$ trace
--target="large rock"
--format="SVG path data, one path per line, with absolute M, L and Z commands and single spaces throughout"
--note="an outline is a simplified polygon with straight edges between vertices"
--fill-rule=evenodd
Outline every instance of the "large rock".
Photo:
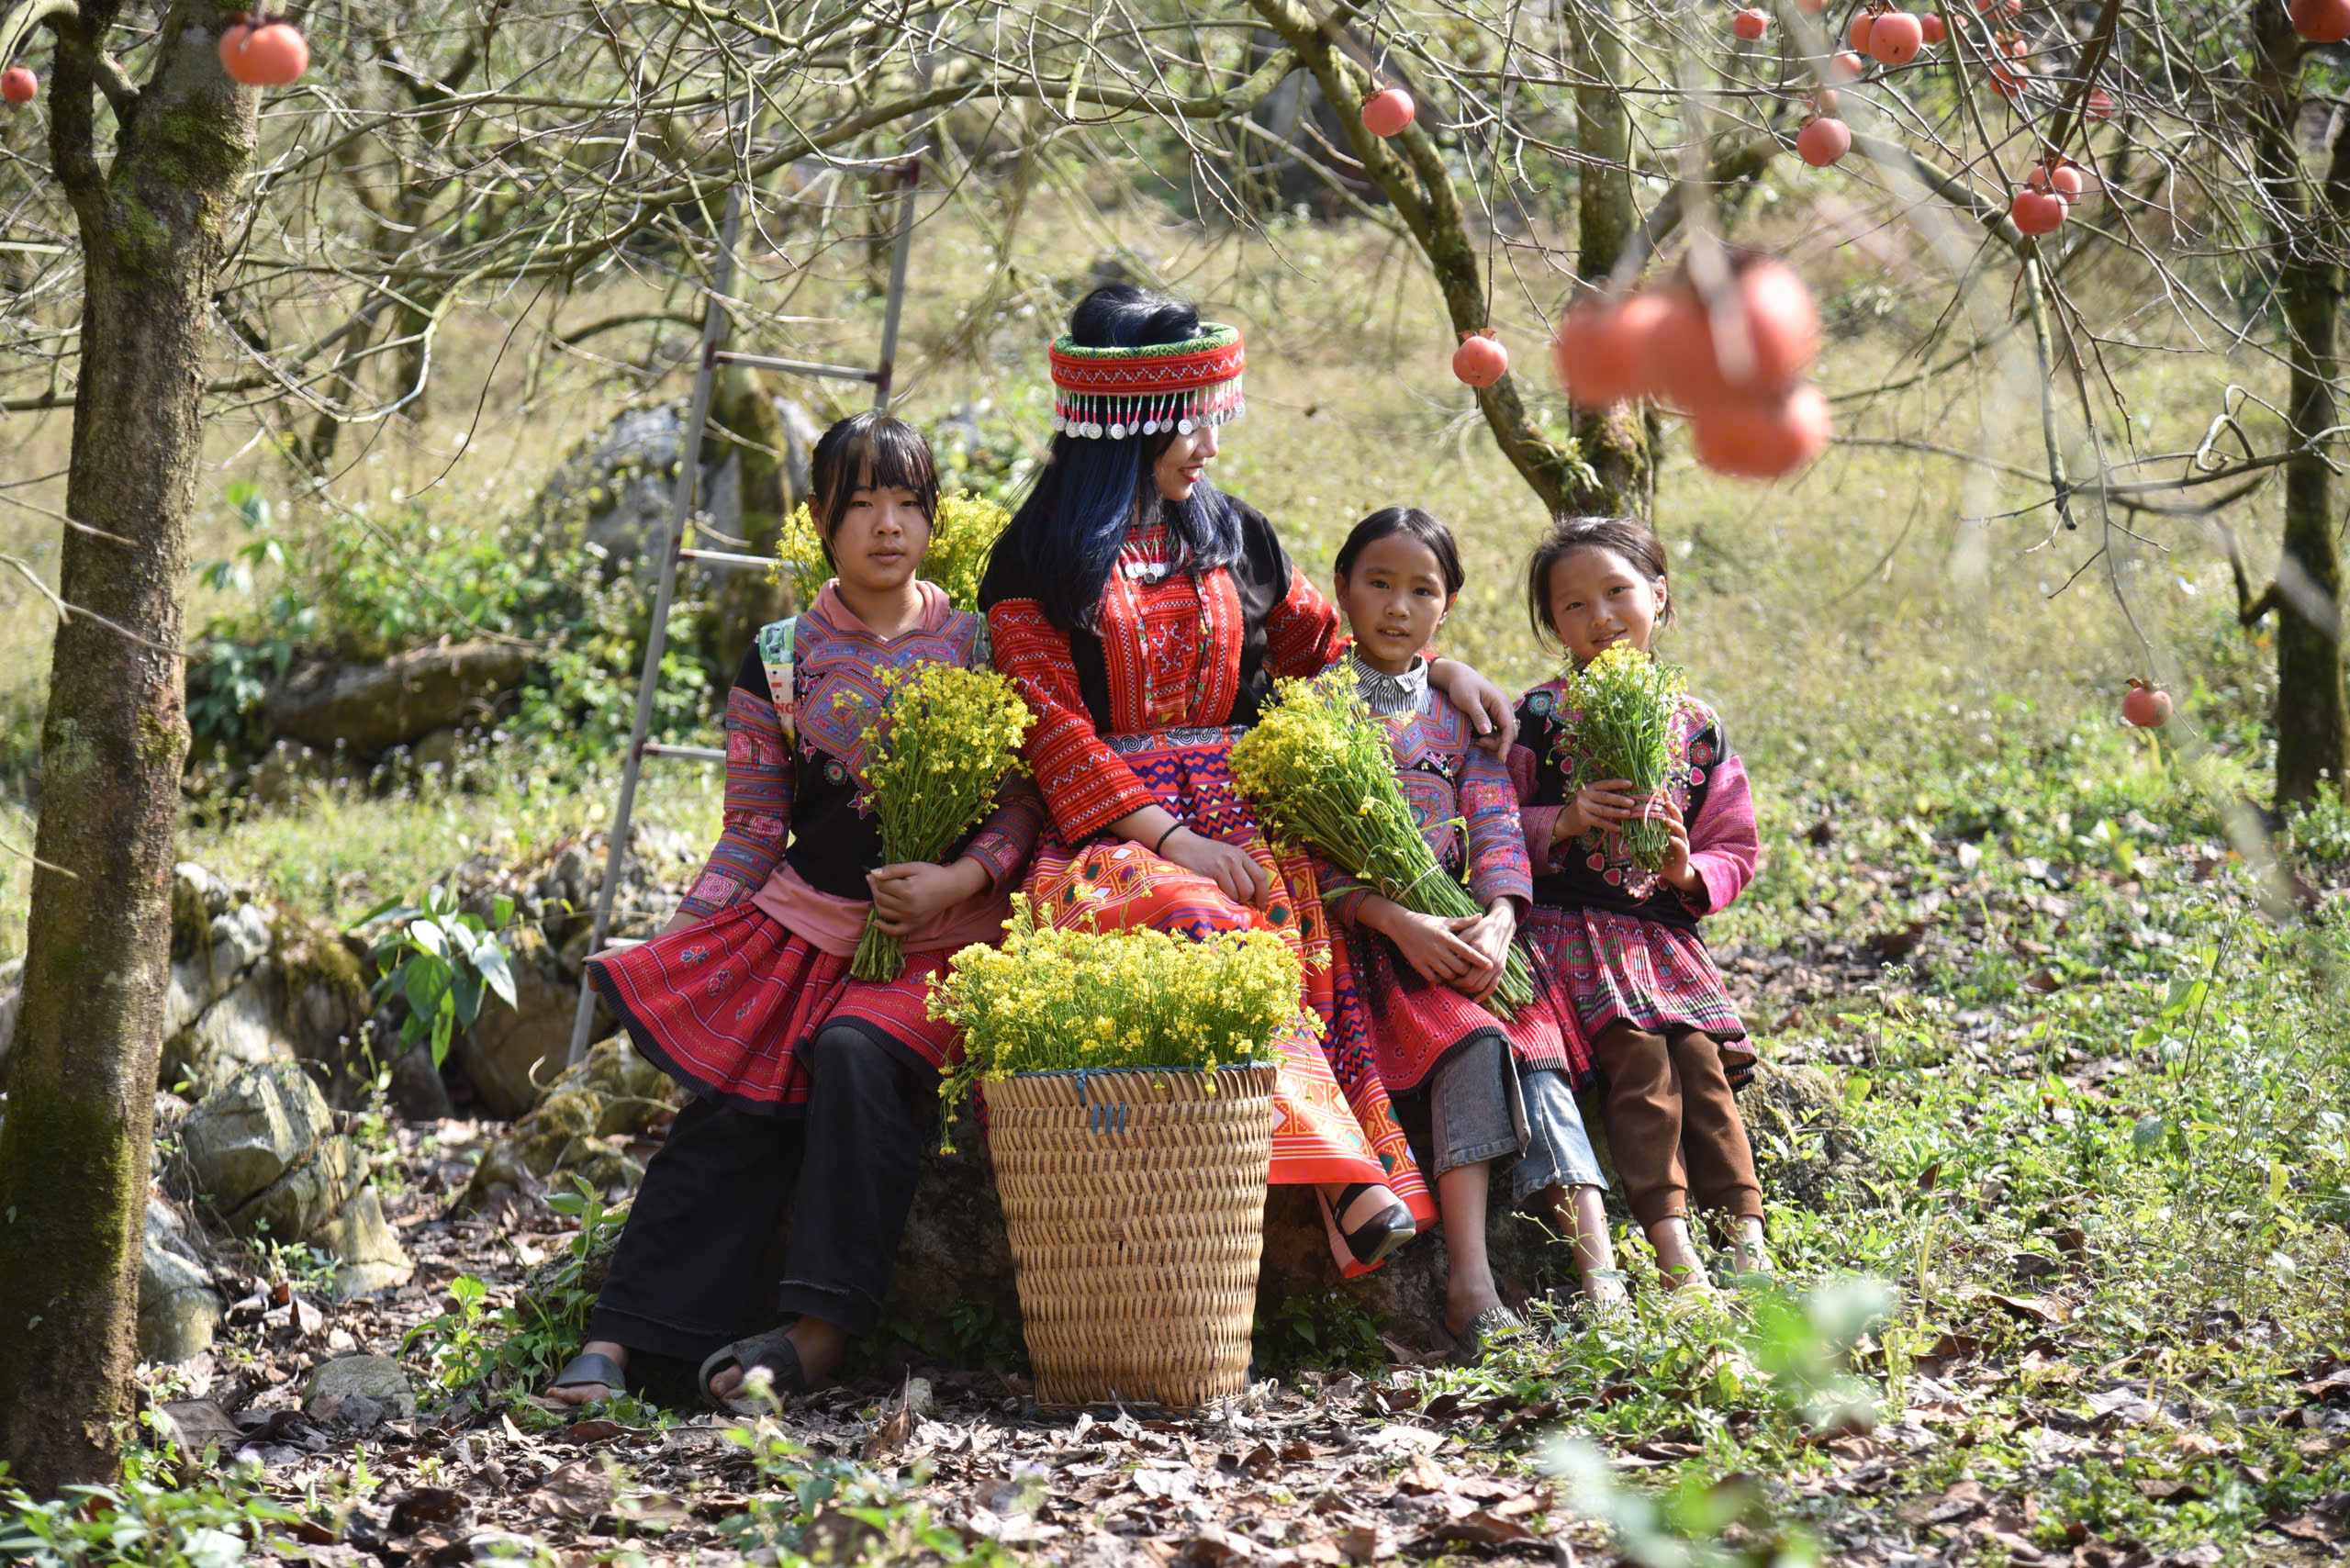
M 517 998 L 512 1008 L 493 998 L 487 1000 L 474 1025 L 457 1037 L 454 1053 L 485 1109 L 497 1117 L 512 1119 L 527 1114 L 566 1064 L 580 982 L 567 977 L 535 929 L 527 927 L 509 952 Z
M 679 1092 L 671 1080 L 618 1037 L 595 1044 L 582 1062 L 565 1070 L 548 1088 L 539 1104 L 516 1123 L 510 1134 L 486 1151 L 456 1206 L 463 1213 L 481 1208 L 499 1185 L 525 1191 L 559 1174 L 576 1174 L 600 1190 L 613 1193 L 632 1190 L 642 1179 L 643 1167 L 612 1144 L 615 1138 L 632 1136 L 674 1113 Z
M 313 1230 L 308 1238 L 311 1244 L 332 1253 L 339 1260 L 334 1275 L 334 1294 L 338 1299 L 349 1299 L 408 1282 L 414 1266 L 390 1228 L 374 1187 L 364 1187 L 352 1197 L 340 1213 Z
M 188 1240 L 176 1215 L 162 1203 L 151 1199 L 148 1207 L 139 1284 L 138 1344 L 141 1361 L 174 1362 L 197 1354 L 210 1347 L 222 1313 L 221 1302 L 211 1283 L 210 1273 Z
M 222 1216 L 231 1232 L 249 1238 L 265 1235 L 276 1240 L 315 1240 L 324 1226 L 361 1192 L 367 1174 L 367 1164 L 347 1137 L 333 1135 L 319 1141 L 308 1159 L 241 1204 L 226 1211 Z
M 328 750 L 340 744 L 352 755 L 370 756 L 431 733 L 484 716 L 494 698 L 520 683 L 530 666 L 530 650 L 504 643 L 476 642 L 417 650 L 369 666 L 311 666 L 270 694 L 263 703 L 263 721 L 269 734 Z
M 414 1417 L 417 1407 L 416 1394 L 400 1363 L 386 1356 L 355 1355 L 330 1360 L 313 1370 L 301 1388 L 302 1410 L 316 1420 L 332 1421 L 345 1418 L 345 1399 L 367 1400 L 381 1408 L 379 1413 L 401 1419 Z
M 298 1065 L 276 1062 L 247 1070 L 210 1093 L 181 1123 L 179 1133 L 185 1159 L 196 1188 L 226 1215 L 238 1211 L 314 1155 L 331 1131 L 332 1115 L 321 1093 Z M 279 1231 L 280 1239 L 295 1239 L 298 1235 Z

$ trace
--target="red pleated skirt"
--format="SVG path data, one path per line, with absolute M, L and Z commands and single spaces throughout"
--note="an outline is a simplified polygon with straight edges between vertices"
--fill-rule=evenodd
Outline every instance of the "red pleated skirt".
M 1478 1035 L 1497 1031 L 1506 1039 L 1523 1070 L 1563 1071 L 1576 1083 L 1591 1070 L 1591 1052 L 1569 1006 L 1557 995 L 1541 961 L 1533 962 L 1536 997 L 1508 1020 L 1448 985 L 1429 982 L 1402 957 L 1391 940 L 1378 932 L 1357 930 L 1347 944 L 1353 986 L 1363 1001 L 1381 1077 L 1391 1092 L 1400 1094 L 1423 1089 L 1432 1072 L 1453 1049 Z
M 879 984 L 852 978 L 849 959 L 821 951 L 745 900 L 699 924 L 631 948 L 589 958 L 587 968 L 599 993 L 645 1057 L 697 1092 L 755 1112 L 791 1115 L 805 1106 L 811 1082 L 801 1053 L 828 1024 L 845 1023 L 905 1047 L 945 1072 L 961 1059 L 960 1031 L 926 1014 L 930 980 L 946 971 L 946 953 L 909 954 L 899 979 Z
M 1587 1039 L 1596 1039 L 1609 1025 L 1622 1021 L 1650 1034 L 1684 1025 L 1706 1033 L 1717 1040 L 1729 1083 L 1736 1089 L 1751 1080 L 1757 1058 L 1744 1025 L 1703 940 L 1696 933 L 1632 915 L 1586 908 L 1559 909 L 1539 906 L 1532 912 L 1525 934 L 1528 946 L 1550 971 L 1550 979 Z

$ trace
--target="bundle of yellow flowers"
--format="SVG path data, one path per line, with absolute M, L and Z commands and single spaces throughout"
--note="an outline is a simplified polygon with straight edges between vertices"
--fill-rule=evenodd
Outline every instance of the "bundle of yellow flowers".
M 919 575 L 941 587 L 957 608 L 977 612 L 979 589 L 993 544 L 1009 522 L 1009 510 L 995 502 L 960 492 L 942 496 Z M 787 517 L 778 543 L 778 573 L 792 585 L 797 603 L 804 609 L 833 573 L 825 560 L 822 539 L 804 502 Z
M 993 809 L 1002 782 L 1021 767 L 1017 750 L 1031 721 L 1030 710 L 1010 681 L 990 669 L 926 663 L 909 673 L 885 671 L 880 678 L 886 696 L 863 730 L 867 797 L 878 819 L 886 864 L 936 861 Z M 855 977 L 873 982 L 894 980 L 903 966 L 901 939 L 880 930 L 871 912 L 851 967 Z
M 1107 933 L 1038 924 L 1025 895 L 1016 895 L 1002 946 L 971 945 L 952 957 L 948 976 L 934 984 L 928 1005 L 931 1017 L 957 1024 L 966 1034 L 965 1059 L 941 1088 L 949 1111 L 976 1083 L 1025 1072 L 1114 1068 L 1214 1070 L 1271 1060 L 1273 1035 L 1297 1019 L 1315 1020 L 1301 1008 L 1301 968 L 1295 953 L 1276 934 L 1262 930 L 1225 933 L 1200 941 L 1143 928 Z
M 1313 679 L 1277 681 L 1275 700 L 1232 750 L 1234 780 L 1256 807 L 1261 824 L 1277 838 L 1308 844 L 1339 868 L 1408 910 L 1446 918 L 1483 914 L 1463 883 L 1439 866 L 1393 776 L 1389 730 L 1364 704 L 1350 673 L 1341 666 Z M 1534 1000 L 1532 971 L 1525 954 L 1513 942 L 1504 975 L 1487 1004 L 1506 1018 Z
M 1670 778 L 1672 727 L 1685 689 L 1683 674 L 1623 641 L 1609 646 L 1566 679 L 1563 700 L 1574 721 L 1560 729 L 1558 744 L 1567 776 L 1568 799 L 1585 786 L 1602 779 L 1623 779 L 1644 808 L 1620 829 L 1625 849 L 1636 864 L 1651 871 L 1661 868 L 1670 844 L 1668 826 L 1653 811 Z

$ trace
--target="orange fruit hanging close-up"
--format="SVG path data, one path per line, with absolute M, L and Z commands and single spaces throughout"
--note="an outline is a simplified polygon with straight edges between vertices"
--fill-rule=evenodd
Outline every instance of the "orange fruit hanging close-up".
M 39 82 L 33 72 L 24 66 L 11 66 L 0 72 L 0 98 L 11 106 L 20 106 L 34 100 L 39 91 Z
M 2152 729 L 2162 727 L 2172 714 L 2174 702 L 2169 695 L 2158 687 L 2133 677 L 2130 678 L 2121 709 L 2125 722 L 2136 727 Z
M 232 19 L 221 34 L 218 50 L 223 67 L 231 77 L 245 86 L 288 86 L 306 72 L 309 57 L 308 45 L 301 31 L 282 17 L 239 17 Z
M 1810 120 L 1795 139 L 1797 154 L 1807 164 L 1817 168 L 1833 165 L 1848 153 L 1853 141 L 1849 125 L 1838 118 L 1824 116 Z
M 1364 100 L 1361 111 L 1362 123 L 1373 135 L 1385 139 L 1400 134 L 1415 118 L 1416 104 L 1411 95 L 1400 87 L 1389 86 Z
M 1462 333 L 1460 344 L 1454 353 L 1450 365 L 1456 377 L 1470 387 L 1481 389 L 1494 386 L 1507 373 L 1509 359 L 1506 348 L 1487 330 Z

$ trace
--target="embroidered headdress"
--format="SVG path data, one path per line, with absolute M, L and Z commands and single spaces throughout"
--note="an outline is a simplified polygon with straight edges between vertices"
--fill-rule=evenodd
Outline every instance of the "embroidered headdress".
M 1085 438 L 1119 440 L 1167 431 L 1188 434 L 1202 425 L 1221 425 L 1239 416 L 1244 408 L 1242 378 L 1246 359 L 1242 332 L 1231 326 L 1202 322 L 1200 336 L 1186 342 L 1134 348 L 1083 347 L 1066 335 L 1051 345 L 1050 363 L 1055 392 L 1054 431 Z

